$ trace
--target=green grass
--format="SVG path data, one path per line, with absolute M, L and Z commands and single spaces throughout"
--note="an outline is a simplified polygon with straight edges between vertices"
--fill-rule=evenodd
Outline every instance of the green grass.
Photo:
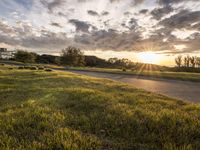
M 119 69 L 101 68 L 83 67 L 72 67 L 69 69 L 76 70 L 89 71 L 100 72 L 111 73 L 124 74 L 140 76 L 144 76 L 160 78 L 172 79 L 181 80 L 189 81 L 200 82 L 200 73 L 196 73 L 182 72 L 177 72 L 159 71 L 147 71 L 143 70 L 137 71 L 139 70 L 135 71 L 128 70 L 125 72 L 121 70 L 123 69 Z
M 158 149 L 175 150 L 173 149 L 183 150 L 200 149 L 200 105 L 188 103 L 130 87 L 128 85 L 105 79 L 92 78 L 71 73 L 53 71 L 53 72 L 22 70 L 15 69 L 9 70 L 6 66 L 0 68 L 0 149 L 66 149 L 73 150 L 80 149 L 84 150 L 101 149 L 125 149 L 154 150 Z

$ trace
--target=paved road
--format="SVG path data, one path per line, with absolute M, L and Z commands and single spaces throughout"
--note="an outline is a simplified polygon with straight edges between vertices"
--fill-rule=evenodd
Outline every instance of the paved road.
M 134 87 L 161 94 L 166 95 L 170 97 L 176 98 L 189 101 L 195 103 L 200 103 L 200 83 L 196 82 L 184 81 L 171 80 L 167 79 L 162 79 L 146 77 L 138 77 L 130 75 L 115 74 L 109 73 L 88 72 L 86 71 L 70 71 L 72 72 L 85 75 L 103 78 L 107 78 L 123 82 L 133 85 Z

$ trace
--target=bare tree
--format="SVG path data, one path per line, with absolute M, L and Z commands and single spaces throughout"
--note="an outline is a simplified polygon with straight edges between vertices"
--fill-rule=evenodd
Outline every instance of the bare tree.
M 182 56 L 180 54 L 179 56 L 175 58 L 175 62 L 178 67 L 181 67 L 182 63 Z
M 184 66 L 186 67 L 190 67 L 190 56 L 188 54 L 185 58 L 184 56 Z
M 194 62 L 196 62 L 196 66 L 200 68 L 200 57 L 196 57 L 196 61 Z
M 196 63 L 195 59 L 196 60 L 194 56 L 193 56 L 191 57 L 190 58 L 190 63 L 193 68 L 195 68 Z

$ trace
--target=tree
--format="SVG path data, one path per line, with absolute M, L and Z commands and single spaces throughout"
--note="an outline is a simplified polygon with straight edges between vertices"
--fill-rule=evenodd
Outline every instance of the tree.
M 55 64 L 60 64 L 60 57 L 59 56 L 55 56 L 43 54 L 44 55 L 38 55 L 36 61 L 38 63 Z
M 196 61 L 194 62 L 196 62 L 196 66 L 200 68 L 200 57 L 196 57 Z
M 185 67 L 190 67 L 190 56 L 189 55 L 185 57 L 184 58 L 184 63 Z
M 17 52 L 15 54 L 14 59 L 17 61 L 27 63 L 34 63 L 37 57 L 37 54 L 32 52 L 29 52 L 21 50 L 17 50 Z
M 190 63 L 193 68 L 195 68 L 196 62 L 195 60 L 197 59 L 193 56 L 194 57 L 190 57 Z
M 116 58 L 109 58 L 108 61 L 109 63 L 114 64 L 118 61 L 118 58 L 114 57 Z
M 180 68 L 182 64 L 182 56 L 180 54 L 179 56 L 175 58 L 175 62 L 178 67 Z
M 85 59 L 83 54 L 80 49 L 73 47 L 70 47 L 66 48 L 62 50 L 61 63 L 65 65 L 76 66 L 81 66 L 85 65 Z

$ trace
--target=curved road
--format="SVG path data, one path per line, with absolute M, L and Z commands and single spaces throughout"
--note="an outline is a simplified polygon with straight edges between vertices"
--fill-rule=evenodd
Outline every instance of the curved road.
M 171 97 L 183 100 L 189 101 L 195 103 L 200 103 L 200 82 L 181 81 L 175 80 L 166 79 L 162 79 L 147 77 L 138 77 L 131 75 L 114 74 L 110 73 L 89 72 L 87 71 L 75 71 L 70 70 L 70 72 L 87 75 L 90 76 L 104 78 L 112 79 L 118 81 L 124 82 L 132 85 L 137 88 L 144 89 L 148 91 L 149 91 L 165 95 Z

